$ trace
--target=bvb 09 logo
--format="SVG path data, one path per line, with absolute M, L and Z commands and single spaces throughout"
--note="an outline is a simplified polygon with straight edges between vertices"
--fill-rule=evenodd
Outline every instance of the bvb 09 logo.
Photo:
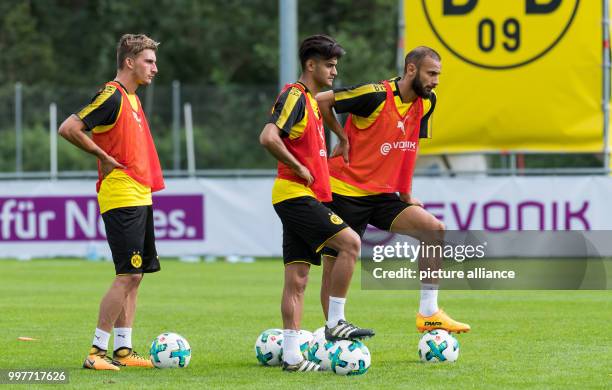
M 579 0 L 421 0 L 426 17 L 434 33 L 443 45 L 456 56 L 466 62 L 476 66 L 491 69 L 508 69 L 523 66 L 544 56 L 560 42 L 570 27 L 579 7 Z

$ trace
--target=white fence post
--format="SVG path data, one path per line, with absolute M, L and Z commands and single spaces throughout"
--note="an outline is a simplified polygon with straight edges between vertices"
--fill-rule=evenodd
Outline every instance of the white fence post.
M 184 106 L 185 131 L 186 135 L 187 161 L 188 165 L 188 173 L 190 177 L 195 177 L 196 170 L 195 163 L 194 137 L 193 130 L 192 108 L 190 103 L 185 103 Z
M 52 180 L 56 180 L 58 172 L 57 153 L 57 107 L 56 103 L 51 103 L 49 107 L 49 117 L 50 145 L 50 176 Z

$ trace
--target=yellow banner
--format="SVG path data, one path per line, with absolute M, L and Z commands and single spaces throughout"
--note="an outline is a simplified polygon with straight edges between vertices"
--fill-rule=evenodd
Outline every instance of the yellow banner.
M 601 107 L 603 92 L 602 28 L 603 0 L 404 0 L 405 52 L 418 45 L 431 46 L 442 55 L 442 73 L 437 91 L 438 101 L 432 124 L 433 139 L 421 142 L 421 153 L 427 154 L 496 151 L 599 152 L 603 151 L 603 115 Z

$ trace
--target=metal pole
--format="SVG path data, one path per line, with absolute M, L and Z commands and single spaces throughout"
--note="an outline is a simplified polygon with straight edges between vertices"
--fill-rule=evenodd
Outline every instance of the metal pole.
M 50 140 L 50 176 L 53 181 L 57 179 L 58 166 L 57 161 L 57 109 L 56 103 L 51 103 L 49 107 L 49 114 L 50 118 L 49 122 Z
M 185 103 L 184 108 L 185 125 L 186 145 L 187 151 L 188 173 L 190 177 L 195 177 L 196 168 L 195 163 L 194 138 L 193 129 L 192 108 L 190 103 Z
M 297 75 L 297 31 L 298 27 L 297 14 L 297 0 L 279 0 L 279 9 L 280 51 L 279 56 L 280 60 L 279 67 L 279 90 L 287 83 L 294 82 Z
M 609 0 L 604 0 L 603 5 L 603 86 L 603 100 L 602 105 L 604 117 L 603 130 L 603 136 L 604 146 L 603 150 L 604 154 L 604 168 L 608 170 L 610 169 L 610 92 L 610 36 L 609 4 Z
M 398 35 L 396 55 L 396 64 L 398 72 L 398 75 L 403 75 L 404 71 L 404 63 L 405 43 L 404 41 L 405 37 L 404 33 L 405 33 L 404 5 L 404 0 L 398 0 Z
M 172 109 L 173 123 L 172 127 L 173 151 L 173 169 L 178 172 L 181 168 L 180 165 L 181 161 L 180 142 L 180 82 L 176 80 L 172 82 Z
M 23 137 L 22 130 L 22 84 L 18 81 L 15 85 L 15 122 L 16 140 L 15 171 L 20 174 L 23 170 L 22 161 L 23 157 L 22 153 Z
M 509 166 L 511 172 L 511 176 L 516 176 L 517 171 L 517 167 L 516 160 L 517 160 L 515 152 L 511 152 L 508 154 Z

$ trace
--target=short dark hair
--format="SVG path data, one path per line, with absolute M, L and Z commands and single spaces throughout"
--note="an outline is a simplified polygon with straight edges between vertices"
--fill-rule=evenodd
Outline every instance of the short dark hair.
M 142 50 L 150 49 L 157 52 L 158 43 L 144 34 L 124 34 L 120 39 L 117 45 L 117 69 L 122 69 L 124 60 L 128 57 L 136 57 Z
M 441 61 L 441 58 L 438 52 L 431 48 L 426 46 L 418 46 L 410 51 L 406 56 L 405 59 L 404 73 L 406 73 L 407 68 L 408 64 L 412 63 L 419 67 L 421 63 L 424 58 L 429 57 L 437 61 Z
M 299 50 L 299 56 L 302 69 L 303 70 L 308 59 L 314 58 L 319 59 L 323 59 L 340 58 L 345 54 L 345 50 L 332 38 L 326 35 L 318 34 L 320 35 L 314 35 L 307 38 L 301 43 Z

